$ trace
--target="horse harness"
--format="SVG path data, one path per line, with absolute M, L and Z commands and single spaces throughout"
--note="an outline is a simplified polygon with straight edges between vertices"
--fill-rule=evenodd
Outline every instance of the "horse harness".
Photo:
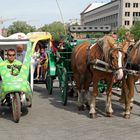
M 132 63 L 130 56 L 132 56 L 130 54 L 134 46 L 132 44 L 127 50 L 127 54 L 126 52 L 127 58 L 124 69 L 126 76 L 129 74 L 134 75 L 136 75 L 140 73 L 140 65 L 138 64 L 136 64 Z M 140 52 L 140 47 L 139 49 L 139 54 Z
M 95 70 L 96 69 L 107 72 L 111 72 L 115 73 L 118 69 L 122 69 L 122 67 L 115 69 L 112 67 L 111 58 L 111 53 L 116 50 L 120 50 L 121 52 L 121 48 L 113 48 L 109 49 L 108 57 L 109 59 L 108 58 L 108 62 L 109 63 L 105 62 L 105 55 L 100 59 L 98 59 L 90 60 L 90 51 L 92 47 L 94 47 L 95 44 L 90 43 L 87 48 L 86 53 L 86 64 L 89 71 L 91 71 L 90 68 L 91 64 Z M 99 41 L 97 42 L 98 46 L 102 49 L 100 50 L 103 50 L 103 42 L 102 44 L 100 40 L 100 43 Z
M 138 64 L 136 64 L 132 63 L 130 56 L 131 50 L 132 52 L 133 47 L 136 47 L 132 45 L 131 44 L 127 50 L 127 54 L 126 52 L 127 57 L 127 61 L 126 62 L 124 71 L 125 75 L 125 79 L 127 79 L 128 75 L 139 76 L 140 72 L 140 65 Z M 133 85 L 135 86 L 135 89 L 137 93 L 140 93 L 140 91 L 138 89 L 137 84 Z M 139 52 L 138 56 L 140 53 L 140 46 L 138 52 L 139 50 Z

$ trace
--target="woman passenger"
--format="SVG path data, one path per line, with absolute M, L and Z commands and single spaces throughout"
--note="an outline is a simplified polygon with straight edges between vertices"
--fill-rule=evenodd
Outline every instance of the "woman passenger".
M 37 77 L 34 79 L 39 80 L 37 79 L 43 80 L 45 77 L 45 75 L 47 68 L 48 57 L 46 53 L 45 52 L 45 48 L 42 47 L 40 50 L 40 56 L 38 60 L 37 71 Z

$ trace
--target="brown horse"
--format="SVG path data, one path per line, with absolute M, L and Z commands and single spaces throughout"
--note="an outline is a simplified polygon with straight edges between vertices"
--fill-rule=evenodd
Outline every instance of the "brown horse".
M 128 62 L 126 65 L 126 70 L 129 70 L 127 71 L 129 72 L 126 71 L 126 76 L 124 76 L 122 84 L 122 90 L 121 97 L 122 95 L 121 99 L 124 100 L 125 104 L 125 112 L 124 117 L 128 119 L 129 118 L 130 118 L 131 111 L 132 105 L 132 101 L 134 94 L 134 89 L 135 83 L 138 79 L 139 77 L 140 79 L 140 72 L 139 74 L 140 68 L 140 44 L 140 40 L 136 42 L 136 43 L 128 53 L 127 63 Z M 132 71 L 128 71 L 130 70 L 132 70 Z
M 115 79 L 120 80 L 122 79 L 123 75 L 122 64 L 123 66 L 125 56 L 122 52 L 121 50 L 116 48 L 115 40 L 110 36 L 106 35 L 95 44 L 92 44 L 88 42 L 85 42 L 81 43 L 74 48 L 72 55 L 72 67 L 74 78 L 78 92 L 78 106 L 79 110 L 83 109 L 85 96 L 88 95 L 89 85 L 90 87 L 91 82 L 93 82 L 93 93 L 90 95 L 89 100 L 90 109 L 89 113 L 91 118 L 96 116 L 96 109 L 95 111 L 96 103 L 96 97 L 98 94 L 98 84 L 99 80 L 105 79 L 107 82 L 107 91 L 106 89 L 107 97 L 106 110 L 107 116 L 112 116 L 112 112 L 113 112 L 111 100 L 112 90 L 112 86 Z M 109 64 L 109 67 L 104 71 L 96 68 L 95 69 L 96 65 L 92 64 L 97 59 L 107 63 Z

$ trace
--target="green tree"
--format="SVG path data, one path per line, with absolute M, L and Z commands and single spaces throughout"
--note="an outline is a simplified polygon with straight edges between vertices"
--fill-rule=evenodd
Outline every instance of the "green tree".
M 123 26 L 119 28 L 117 32 L 119 38 L 124 39 L 125 37 L 125 33 L 130 30 Z
M 134 36 L 135 41 L 136 40 L 139 40 L 140 38 L 140 21 L 136 21 L 134 25 L 132 26 L 130 30 L 131 30 L 131 32 Z
M 15 21 L 17 22 L 13 22 L 12 25 L 11 24 L 8 28 L 7 34 L 8 36 L 15 33 L 21 32 L 27 34 L 27 33 L 36 31 L 36 28 L 28 24 L 24 21 Z
M 67 27 L 65 26 L 64 28 L 64 24 L 60 22 L 53 22 L 53 23 L 46 25 L 48 24 L 46 24 L 38 30 L 42 31 L 49 32 L 54 36 L 52 37 L 56 40 L 60 40 L 61 37 L 65 36 L 65 32 L 67 31 Z
M 102 32 L 94 32 L 93 34 L 92 32 L 92 37 L 95 38 L 99 38 L 104 36 L 104 33 Z

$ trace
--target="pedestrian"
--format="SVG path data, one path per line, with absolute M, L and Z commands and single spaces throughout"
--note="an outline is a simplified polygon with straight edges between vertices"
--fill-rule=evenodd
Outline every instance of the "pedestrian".
M 22 44 L 17 44 L 16 47 L 17 55 L 16 59 L 22 62 L 23 63 L 26 52 L 24 50 L 24 45 Z

